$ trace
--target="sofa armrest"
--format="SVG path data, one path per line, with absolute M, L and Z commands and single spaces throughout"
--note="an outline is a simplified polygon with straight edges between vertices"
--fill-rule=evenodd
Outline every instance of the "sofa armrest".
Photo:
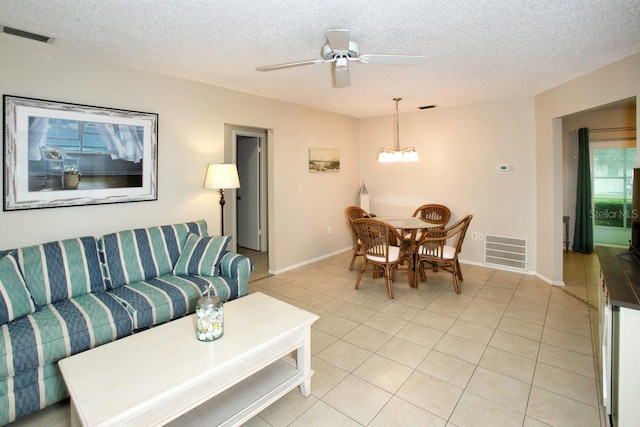
M 221 275 L 237 280 L 238 284 L 238 293 L 240 297 L 248 294 L 248 287 L 249 277 L 252 272 L 254 267 L 253 262 L 249 257 L 233 252 L 226 252 L 219 263 Z

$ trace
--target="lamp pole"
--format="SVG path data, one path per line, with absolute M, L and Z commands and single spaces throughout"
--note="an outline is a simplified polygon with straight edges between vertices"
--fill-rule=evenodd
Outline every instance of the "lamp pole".
M 224 235 L 224 208 L 225 204 L 224 193 L 224 189 L 219 189 L 220 194 L 220 198 L 221 216 L 221 235 Z

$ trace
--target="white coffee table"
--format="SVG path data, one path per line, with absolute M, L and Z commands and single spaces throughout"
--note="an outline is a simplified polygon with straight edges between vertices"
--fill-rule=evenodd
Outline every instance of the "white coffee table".
M 297 386 L 305 397 L 310 395 L 310 379 L 313 373 L 310 364 L 310 328 L 318 316 L 263 294 L 255 293 L 224 304 L 225 333 L 222 338 L 213 342 L 200 342 L 195 337 L 195 320 L 193 315 L 174 321 L 70 357 L 60 361 L 59 365 L 71 398 L 71 413 L 72 425 L 102 426 L 111 425 L 151 426 L 165 424 L 206 402 L 202 407 L 211 408 L 207 415 L 207 425 L 237 425 L 247 420 Z M 296 350 L 296 359 L 286 356 Z

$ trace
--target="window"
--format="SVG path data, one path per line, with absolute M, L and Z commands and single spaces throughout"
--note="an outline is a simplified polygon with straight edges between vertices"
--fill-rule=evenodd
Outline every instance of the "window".
M 632 189 L 633 169 L 636 165 L 636 148 L 624 143 L 603 143 L 593 142 L 591 146 L 592 150 L 593 207 L 594 243 L 626 246 L 629 242 L 631 223 Z
M 58 119 L 49 119 L 47 131 L 46 145 L 62 149 L 65 153 L 82 153 L 86 154 L 95 153 L 107 153 L 109 152 L 103 138 L 100 134 L 95 123 L 74 120 Z M 137 126 L 136 131 L 139 141 L 142 141 L 143 133 L 142 127 Z M 119 125 L 115 125 L 118 135 L 120 132 Z

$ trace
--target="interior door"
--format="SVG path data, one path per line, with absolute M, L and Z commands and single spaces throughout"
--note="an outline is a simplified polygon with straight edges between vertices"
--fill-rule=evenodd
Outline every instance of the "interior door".
M 240 188 L 236 190 L 237 200 L 236 210 L 237 214 L 237 244 L 242 247 L 258 251 L 260 251 L 261 243 L 260 216 L 260 185 L 261 167 L 260 163 L 261 147 L 262 139 L 258 137 L 238 136 L 236 141 L 237 159 L 237 164 L 240 183 Z

